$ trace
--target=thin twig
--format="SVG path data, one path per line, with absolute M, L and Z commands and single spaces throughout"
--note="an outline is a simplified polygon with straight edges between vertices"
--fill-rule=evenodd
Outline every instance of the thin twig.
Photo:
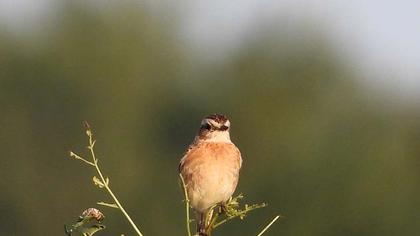
M 266 204 L 263 204 L 259 205 L 254 205 L 253 207 L 243 210 L 240 211 L 234 215 L 228 216 L 228 217 L 224 219 L 219 222 L 215 223 L 212 227 L 213 229 L 218 227 L 223 224 L 235 218 L 240 217 L 243 215 L 243 214 L 256 209 L 266 207 Z
M 96 203 L 99 205 L 106 206 L 111 208 L 115 208 L 118 209 L 118 206 L 114 203 L 99 202 Z
M 180 178 L 182 182 L 183 189 L 185 197 L 186 204 L 185 205 L 186 215 L 186 219 L 187 235 L 190 236 L 191 236 L 190 223 L 190 218 L 189 214 L 190 212 L 189 208 L 190 208 L 189 204 L 189 200 L 186 188 L 186 185 L 183 177 L 182 174 L 179 174 Z
M 70 152 L 70 156 L 74 158 L 82 161 L 89 165 L 94 166 L 95 166 L 95 164 L 89 161 L 88 161 L 85 159 L 81 157 L 75 153 L 71 151 Z
M 131 218 L 125 210 L 117 198 L 112 191 L 109 186 L 108 179 L 105 179 L 100 169 L 98 164 L 98 160 L 95 156 L 95 154 L 93 148 L 95 144 L 96 140 L 93 140 L 93 134 L 88 125 L 86 125 L 87 129 L 86 133 L 89 138 L 89 144 L 88 148 L 90 151 L 93 160 L 94 166 L 105 188 L 113 199 L 115 203 L 127 219 L 134 229 L 139 236 L 143 236 L 143 235 L 138 228 Z
M 266 226 L 265 227 L 257 236 L 260 236 L 264 234 L 265 232 L 266 231 L 267 231 L 269 227 L 272 227 L 270 226 L 276 222 L 274 221 L 277 221 L 280 217 L 280 215 L 278 215 Z

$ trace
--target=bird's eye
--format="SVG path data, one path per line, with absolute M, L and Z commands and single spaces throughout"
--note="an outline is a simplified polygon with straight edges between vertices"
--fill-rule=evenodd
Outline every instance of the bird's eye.
M 225 125 L 224 125 L 219 129 L 223 131 L 229 130 L 228 129 L 229 127 Z
M 202 125 L 202 128 L 208 130 L 212 129 L 211 128 L 211 125 L 207 123 L 206 123 Z

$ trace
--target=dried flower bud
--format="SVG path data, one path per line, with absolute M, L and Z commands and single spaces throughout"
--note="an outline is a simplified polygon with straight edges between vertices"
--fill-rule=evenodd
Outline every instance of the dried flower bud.
M 102 212 L 95 208 L 89 208 L 85 210 L 80 217 L 81 218 L 85 219 L 88 218 L 93 218 L 97 220 L 99 222 L 101 222 L 105 217 Z

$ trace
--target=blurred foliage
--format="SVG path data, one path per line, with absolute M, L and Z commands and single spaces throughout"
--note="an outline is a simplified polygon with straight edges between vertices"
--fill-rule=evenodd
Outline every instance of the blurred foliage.
M 136 223 L 141 226 L 144 235 L 185 235 L 183 197 L 177 181 L 177 167 L 184 150 L 193 138 L 201 118 L 210 113 L 218 112 L 227 114 L 232 122 L 232 137 L 242 151 L 244 162 L 238 192 L 244 192 L 251 202 L 269 202 L 269 207 L 249 215 L 246 222 L 236 221 L 219 229 L 216 235 L 255 235 L 267 220 L 279 213 L 285 216 L 266 235 L 414 235 L 420 231 L 419 217 L 420 211 L 420 110 L 387 106 L 355 82 L 355 74 L 329 46 L 328 39 L 296 26 L 297 36 L 291 37 L 280 28 L 277 34 L 263 31 L 228 60 L 218 63 L 207 63 L 192 58 L 182 40 L 176 37 L 175 25 L 137 6 L 127 5 L 99 8 L 68 4 L 59 9 L 49 24 L 23 36 L 12 35 L 0 30 L 0 141 L 1 151 L 0 235 L 62 235 L 63 225 L 104 196 L 87 182 L 94 174 L 68 158 L 68 150 L 85 145 L 81 121 L 88 120 L 95 127 L 97 138 L 97 154 L 105 171 L 113 179 L 112 187 Z M 107 229 L 97 235 L 133 234 L 128 224 L 118 211 L 106 208 L 101 210 L 108 216 Z

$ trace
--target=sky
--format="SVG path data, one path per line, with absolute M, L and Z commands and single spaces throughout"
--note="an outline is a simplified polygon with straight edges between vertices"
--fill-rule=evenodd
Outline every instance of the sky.
M 420 98 L 420 1 L 408 0 L 399 1 L 359 0 L 346 1 L 318 0 L 312 1 L 294 0 L 245 0 L 179 1 L 176 5 L 170 1 L 156 1 L 149 0 L 136 2 L 155 8 L 169 9 L 176 7 L 180 15 L 179 34 L 182 39 L 188 41 L 192 49 L 197 51 L 206 50 L 203 54 L 211 60 L 221 59 L 235 50 L 242 41 L 252 38 L 252 34 L 263 22 L 273 22 L 279 20 L 315 22 L 320 25 L 319 29 L 330 38 L 334 48 L 345 57 L 356 71 L 360 71 L 360 81 L 373 89 L 379 87 L 388 91 L 398 97 L 414 99 Z M 0 0 L 0 26 L 5 26 L 12 31 L 24 31 L 32 28 L 32 24 L 40 24 L 48 20 L 48 16 L 54 13 L 55 4 L 53 0 Z
M 270 0 L 233 0 L 229 1 L 215 0 L 213 1 L 190 1 L 189 9 L 185 17 L 183 27 L 183 35 L 187 35 L 197 49 L 202 48 L 211 48 L 211 52 L 222 55 L 225 50 L 235 48 L 240 40 L 250 35 L 250 29 L 257 27 L 259 21 L 270 21 L 281 20 L 315 22 L 314 26 L 321 25 L 318 29 L 327 35 L 332 41 L 332 46 L 346 57 L 350 58 L 351 67 L 360 71 L 360 80 L 372 88 L 379 87 L 384 88 L 395 95 L 403 99 L 420 97 L 420 1 L 379 1 L 375 0 L 365 1 L 361 0 L 345 1 L 304 1 L 284 0 L 280 1 Z M 221 31 L 221 34 L 212 34 L 216 31 Z

